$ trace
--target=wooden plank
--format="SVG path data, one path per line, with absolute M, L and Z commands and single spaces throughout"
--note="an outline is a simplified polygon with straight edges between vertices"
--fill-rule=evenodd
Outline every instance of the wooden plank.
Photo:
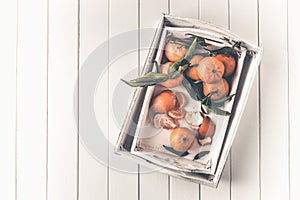
M 43 0 L 38 2 L 29 0 L 18 2 L 18 55 L 17 60 L 18 64 L 17 79 L 17 199 L 46 199 L 46 193 L 47 181 L 46 176 L 47 168 L 46 164 L 47 140 L 47 1 Z M 31 9 L 34 3 L 36 9 Z
M 300 41 L 299 36 L 300 32 L 300 28 L 298 25 L 299 14 L 298 5 L 297 1 L 288 1 L 288 32 L 289 70 L 289 114 L 290 120 L 289 124 L 290 130 L 290 199 L 295 200 L 300 199 L 299 181 L 300 177 L 300 171 L 299 173 L 300 165 L 300 159 L 298 153 L 296 153 L 300 151 L 300 147 L 299 143 L 300 139 L 299 133 L 300 131 L 299 126 L 300 116 L 299 112 L 300 108 L 299 103 L 300 97 L 300 93 L 298 85 L 300 70 L 299 66 L 300 64 L 298 55 L 300 50 L 299 43 Z
M 170 14 L 176 16 L 186 17 L 191 18 L 199 18 L 200 11 L 199 10 L 199 1 L 197 0 L 189 0 L 185 1 L 177 0 L 170 0 Z
M 49 57 L 48 80 L 48 169 L 48 200 L 74 200 L 78 198 L 77 183 L 78 143 L 77 124 L 74 122 L 77 118 L 77 104 L 76 106 L 77 93 L 75 89 L 77 84 L 78 64 L 78 2 L 73 0 L 60 1 L 58 0 L 51 0 L 49 3 Z
M 228 0 L 223 1 L 215 0 L 201 0 L 201 14 L 200 18 L 203 20 L 213 24 L 216 25 L 223 27 L 227 29 L 229 28 L 229 17 Z
M 236 200 L 241 199 L 258 200 L 260 195 L 259 181 L 260 175 L 259 169 L 260 165 L 259 160 L 259 104 L 258 75 L 253 84 L 246 107 L 238 128 L 235 140 L 232 147 L 231 154 L 231 200 Z M 242 38 L 252 43 L 257 44 L 258 40 L 258 19 L 257 0 L 247 0 L 242 2 L 237 0 L 230 0 L 230 20 L 231 30 Z
M 141 0 L 140 3 L 140 17 L 139 15 L 140 21 L 140 40 L 139 45 L 140 43 L 139 58 L 139 66 L 143 67 L 149 48 L 143 48 L 146 47 L 150 47 L 156 28 L 160 22 L 162 17 L 162 13 L 168 13 L 168 1 L 166 0 L 160 1 L 162 0 L 157 0 L 151 1 Z M 140 175 L 139 188 L 140 186 L 140 199 L 145 200 L 155 199 L 160 200 L 169 200 L 169 179 L 167 175 L 156 172 L 145 167 L 141 166 Z
M 271 200 L 289 199 L 289 172 L 288 153 L 289 149 L 288 124 L 288 107 L 288 77 L 287 32 L 287 3 L 283 0 L 273 1 L 269 0 L 259 1 L 259 19 L 260 37 L 261 45 L 264 49 L 264 55 L 261 67 L 260 72 L 261 122 L 261 199 Z M 273 194 L 276 190 L 276 195 Z
M 110 63 L 108 72 L 109 76 L 109 143 L 109 192 L 109 200 L 118 200 L 124 198 L 135 200 L 138 199 L 139 190 L 138 179 L 138 165 L 130 160 L 120 156 L 113 154 L 113 147 L 116 143 L 122 125 L 122 121 L 125 117 L 127 109 L 123 109 L 127 106 L 129 100 L 128 96 L 135 90 L 125 86 L 121 83 L 120 78 L 132 73 L 134 77 L 138 75 L 138 12 L 138 2 L 134 0 L 122 1 L 110 0 L 109 5 L 109 35 L 110 39 L 109 44 L 109 59 Z M 124 90 L 118 90 L 118 86 L 124 88 Z M 136 32 L 130 32 L 134 30 Z
M 0 199 L 14 199 L 16 186 L 15 185 L 15 156 L 16 122 L 16 55 L 17 51 L 16 47 L 17 43 L 17 0 L 12 0 L 14 1 L 5 2 L 5 6 L 0 6 L 0 22 L 2 26 L 0 41 L 1 46 L 0 49 L 1 71 L 6 73 L 0 73 L 0 90 L 6 95 L 1 95 L 0 106 L 1 111 L 0 116 L 1 125 L 0 144 L 1 149 L 0 154 L 0 162 L 2 163 L 0 166 Z
M 228 1 L 209 0 L 202 0 L 201 3 L 201 14 L 200 19 L 214 24 L 225 28 L 229 28 L 228 13 L 229 13 L 228 8 Z M 201 200 L 213 200 L 217 199 L 230 200 L 230 183 L 231 185 L 230 178 L 230 155 L 223 171 L 221 179 L 219 184 L 218 189 L 211 188 L 204 186 L 201 189 Z
M 90 116 L 86 116 L 87 109 L 85 104 L 94 96 L 92 95 L 86 95 L 86 91 L 89 91 L 89 83 L 91 80 L 91 74 L 86 75 L 80 72 L 90 67 L 85 63 L 92 59 L 91 54 L 99 52 L 95 49 L 102 47 L 100 45 L 108 41 L 108 1 L 88 0 L 80 0 L 80 58 L 79 87 L 79 133 L 81 140 L 79 147 L 79 199 L 84 200 L 88 199 L 90 200 L 107 199 L 108 184 L 107 152 L 107 142 L 103 141 L 103 143 L 96 143 L 100 149 L 102 154 L 101 161 L 97 160 L 97 152 L 90 145 L 90 140 L 93 140 L 92 135 L 88 135 L 89 133 L 97 131 L 97 134 L 107 134 L 108 130 L 108 109 L 104 108 L 108 106 L 108 98 L 102 98 L 108 95 L 108 87 L 107 76 L 105 77 L 106 81 L 102 82 L 99 86 L 101 91 L 101 98 L 96 98 L 98 95 L 95 96 L 95 102 L 99 102 L 102 108 L 95 107 L 95 112 L 101 109 L 101 115 L 98 121 L 101 121 L 100 127 L 101 132 L 96 129 L 91 130 L 92 126 L 89 127 L 89 123 L 91 123 Z M 97 66 L 101 71 L 105 71 L 105 64 Z M 100 55 L 98 57 L 104 56 L 103 63 L 108 62 L 108 56 Z M 94 73 L 94 70 L 89 68 L 90 73 Z
M 170 177 L 170 200 L 194 200 L 199 199 L 199 185 L 194 183 L 184 181 L 177 178 Z M 199 16 L 199 4 L 198 0 L 191 0 L 185 1 L 175 0 L 171 0 L 170 3 L 170 14 L 172 15 L 186 17 L 194 18 L 198 18 Z

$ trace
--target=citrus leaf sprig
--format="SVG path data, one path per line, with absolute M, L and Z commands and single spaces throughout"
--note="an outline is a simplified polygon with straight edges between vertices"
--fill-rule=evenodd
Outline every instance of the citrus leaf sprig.
M 150 72 L 145 75 L 145 76 L 134 79 L 130 81 L 127 81 L 123 79 L 120 80 L 127 84 L 133 87 L 140 87 L 151 86 L 161 82 L 163 82 L 169 79 L 170 77 L 166 74 L 154 72 Z
M 167 146 L 163 145 L 164 148 L 168 151 L 180 157 L 183 157 L 188 155 L 190 153 L 188 151 L 182 152 L 174 150 L 172 147 Z
M 204 114 L 208 114 L 207 113 L 203 107 L 204 106 L 206 107 L 208 111 L 214 113 L 218 115 L 229 116 L 231 113 L 227 111 L 221 109 L 220 107 L 224 105 L 225 102 L 230 101 L 231 101 L 235 94 L 232 94 L 221 99 L 217 100 L 212 100 L 211 97 L 217 91 L 213 91 L 206 96 L 203 94 L 202 89 L 203 91 L 203 86 L 201 82 L 195 82 L 191 80 L 187 77 L 185 77 L 182 82 L 183 86 L 185 87 L 187 91 L 193 99 L 200 102 L 201 104 L 201 110 Z
M 192 57 L 194 51 L 197 45 L 198 37 L 194 36 L 193 42 L 192 43 L 184 56 L 176 62 L 175 62 L 169 66 L 168 70 L 168 74 L 166 74 L 158 72 L 150 72 L 141 77 L 128 81 L 121 79 L 124 82 L 129 85 L 133 87 L 143 87 L 155 85 L 159 83 L 163 82 L 169 79 L 174 79 L 180 76 L 188 67 L 190 63 L 189 63 Z M 158 70 L 158 66 L 155 62 L 156 70 Z

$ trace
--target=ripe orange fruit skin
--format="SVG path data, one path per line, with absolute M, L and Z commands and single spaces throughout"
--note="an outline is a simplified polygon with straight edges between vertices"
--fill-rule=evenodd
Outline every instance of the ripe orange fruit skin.
M 161 83 L 159 84 L 161 85 L 168 88 L 172 88 L 177 86 L 182 83 L 183 78 L 183 74 L 180 74 L 180 76 L 174 79 L 168 79 L 168 80 Z M 161 66 L 161 73 L 168 74 L 168 70 L 169 66 L 173 63 L 172 62 L 168 62 L 162 65 Z
M 213 83 L 217 82 L 221 80 L 224 73 L 224 66 L 222 62 L 218 59 L 215 57 L 207 57 L 203 59 L 202 59 L 197 68 L 199 75 L 199 77 L 203 82 L 208 83 Z
M 174 109 L 176 104 L 176 97 L 174 93 L 172 91 L 168 90 L 164 90 L 152 99 L 151 105 L 151 109 L 152 109 L 156 112 L 161 113 L 165 113 Z
M 193 56 L 190 62 L 190 66 L 191 66 L 187 71 L 186 75 L 190 78 L 194 80 L 200 80 L 198 73 L 198 70 L 195 68 L 198 67 L 200 62 L 203 58 L 203 57 L 199 55 L 194 55 L 196 56 Z
M 208 94 L 217 91 L 216 93 L 212 94 L 210 98 L 213 100 L 218 100 L 228 95 L 229 91 L 229 86 L 228 82 L 224 79 L 219 80 L 221 81 L 211 84 L 203 83 L 203 92 L 205 96 L 210 95 Z
M 200 138 L 202 139 L 206 137 L 212 137 L 215 133 L 215 125 L 213 121 L 207 116 L 205 116 L 203 120 L 201 125 L 199 126 L 198 133 Z
M 232 75 L 235 70 L 236 66 L 236 62 L 234 58 L 232 56 L 223 54 L 219 54 L 215 57 L 218 59 L 222 62 L 225 68 L 224 71 L 224 77 L 228 77 L 228 76 Z
M 187 48 L 183 45 L 185 44 L 170 42 L 166 44 L 165 49 L 165 54 L 169 61 L 174 62 L 178 61 L 181 58 L 186 54 L 187 50 Z
M 179 127 L 181 128 L 175 128 L 172 132 L 170 136 L 170 144 L 173 149 L 177 151 L 184 152 L 190 149 L 193 144 L 195 139 L 195 135 L 187 128 Z
M 186 75 L 193 80 L 200 80 L 198 73 L 198 69 L 197 71 L 196 67 L 191 67 L 187 70 Z

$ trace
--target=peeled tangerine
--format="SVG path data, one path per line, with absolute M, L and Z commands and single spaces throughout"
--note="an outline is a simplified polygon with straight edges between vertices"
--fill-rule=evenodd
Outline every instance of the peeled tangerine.
M 180 74 L 179 77 L 175 78 L 176 79 L 171 79 L 171 78 L 166 81 L 165 81 L 159 84 L 161 85 L 168 88 L 172 88 L 177 86 L 182 82 L 183 78 L 183 74 Z M 164 64 L 161 67 L 161 73 L 168 74 L 168 70 L 169 66 L 173 63 L 172 62 L 168 62 Z
M 154 97 L 151 103 L 151 109 L 152 109 L 156 112 L 161 113 L 165 113 L 169 111 L 174 110 L 174 109 L 176 105 L 176 97 L 174 93 L 170 90 L 164 90 L 156 96 Z
M 213 121 L 212 121 L 210 117 L 206 116 L 205 116 L 203 120 L 201 125 L 199 126 L 198 133 L 200 135 L 198 135 L 200 139 L 202 139 L 208 137 L 212 137 L 215 133 L 215 125 Z
M 209 84 L 217 82 L 221 80 L 224 73 L 224 66 L 222 62 L 218 59 L 215 57 L 206 57 L 201 60 L 197 68 L 199 77 L 202 81 Z
M 234 58 L 232 56 L 223 54 L 219 54 L 215 57 L 217 58 L 222 62 L 225 68 L 224 71 L 224 77 L 228 77 L 228 76 L 232 75 L 235 70 L 236 66 L 236 62 Z
M 210 98 L 213 100 L 218 100 L 222 98 L 227 96 L 229 92 L 229 86 L 228 82 L 224 79 L 219 80 L 221 81 L 211 84 L 203 83 L 203 92 L 205 96 L 209 96 L 207 95 L 211 94 Z
M 181 128 L 175 128 L 172 132 L 170 136 L 170 144 L 174 150 L 182 152 L 184 152 L 190 149 L 193 144 L 195 139 L 195 135 L 187 128 L 179 127 Z

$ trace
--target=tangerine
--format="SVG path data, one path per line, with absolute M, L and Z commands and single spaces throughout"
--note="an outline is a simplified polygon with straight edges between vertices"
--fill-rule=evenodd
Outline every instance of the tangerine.
M 198 67 L 196 68 L 198 71 L 199 77 L 203 82 L 208 83 L 208 84 L 217 82 L 221 80 L 224 73 L 224 66 L 222 62 L 215 57 L 206 57 L 201 60 Z
M 235 57 L 233 57 L 229 55 L 222 54 L 218 54 L 217 56 L 216 54 L 216 58 L 218 58 L 223 64 L 225 68 L 224 69 L 224 77 L 228 77 L 228 76 L 232 75 L 236 67 L 236 62 L 234 58 Z
M 190 62 L 190 66 L 191 66 L 187 71 L 186 75 L 190 78 L 194 80 L 200 80 L 198 72 L 199 71 L 195 68 L 198 67 L 200 62 L 203 58 L 203 57 L 199 55 L 194 55 L 196 56 L 193 56 Z
M 220 80 L 221 81 L 212 84 L 204 83 L 203 84 L 203 92 L 205 96 L 209 96 L 207 95 L 211 94 L 210 98 L 213 100 L 218 100 L 228 95 L 229 91 L 229 85 L 225 78 Z
M 174 110 L 177 100 L 175 94 L 170 90 L 164 90 L 156 96 L 154 97 L 151 103 L 151 110 L 152 108 L 155 112 L 164 113 L 165 113 L 169 111 Z
M 195 135 L 187 128 L 179 127 L 180 128 L 175 128 L 172 132 L 170 136 L 170 144 L 174 150 L 182 152 L 184 152 L 190 149 L 193 144 L 195 139 Z
M 187 49 L 183 43 L 173 42 L 171 41 L 167 43 L 165 47 L 165 54 L 169 61 L 174 62 L 178 61 L 181 58 L 186 54 L 187 50 Z

